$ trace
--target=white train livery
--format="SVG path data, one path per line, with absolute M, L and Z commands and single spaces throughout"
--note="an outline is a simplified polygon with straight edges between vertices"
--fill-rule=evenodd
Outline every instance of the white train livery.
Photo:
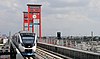
M 29 32 L 25 31 L 21 32 L 19 32 L 13 35 L 12 37 L 12 41 L 14 44 L 19 50 L 23 56 L 35 56 L 35 54 L 37 43 L 37 35 L 34 33 Z

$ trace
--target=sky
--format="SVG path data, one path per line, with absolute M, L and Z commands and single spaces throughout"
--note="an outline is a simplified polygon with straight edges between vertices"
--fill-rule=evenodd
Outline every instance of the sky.
M 98 35 L 99 37 L 100 33 L 100 0 L 0 0 L 0 33 L 7 34 L 10 30 L 13 33 L 17 32 L 21 30 L 22 30 L 23 16 L 23 11 L 27 11 L 27 3 L 37 4 L 41 4 L 42 6 L 42 28 L 43 36 L 56 36 L 56 32 L 60 31 L 62 34 L 62 36 L 71 36 L 69 35 L 78 36 L 90 35 L 91 31 L 95 32 L 94 33 L 94 35 Z

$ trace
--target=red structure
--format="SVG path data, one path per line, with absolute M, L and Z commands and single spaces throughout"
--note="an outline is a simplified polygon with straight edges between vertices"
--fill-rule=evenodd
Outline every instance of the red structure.
M 28 12 L 23 12 L 24 16 L 23 30 L 26 30 L 34 32 L 35 26 L 39 26 L 39 29 L 36 30 L 39 31 L 39 36 L 41 39 L 42 35 L 42 31 L 41 18 L 41 5 L 39 5 L 27 4 L 28 8 Z
M 28 12 L 23 12 L 24 16 L 23 28 L 24 32 L 26 30 L 31 31 L 29 30 L 28 29 L 28 20 L 30 24 L 29 27 L 29 28 L 33 28 L 32 24 L 33 26 L 33 22 L 32 13 L 30 11 L 30 17 L 31 17 L 29 21 L 28 18 Z M 34 32 L 33 30 L 32 32 Z

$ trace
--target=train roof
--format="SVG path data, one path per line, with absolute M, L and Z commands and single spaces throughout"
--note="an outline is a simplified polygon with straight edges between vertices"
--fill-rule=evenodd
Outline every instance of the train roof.
M 34 32 L 26 31 L 20 31 L 17 33 L 32 33 Z

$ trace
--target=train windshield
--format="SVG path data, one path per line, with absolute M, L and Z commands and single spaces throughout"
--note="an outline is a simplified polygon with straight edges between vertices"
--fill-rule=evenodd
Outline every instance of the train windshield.
M 23 44 L 24 43 L 34 43 L 34 37 L 22 37 Z
M 20 33 L 22 40 L 23 43 L 34 43 L 35 37 L 36 36 L 32 33 Z

